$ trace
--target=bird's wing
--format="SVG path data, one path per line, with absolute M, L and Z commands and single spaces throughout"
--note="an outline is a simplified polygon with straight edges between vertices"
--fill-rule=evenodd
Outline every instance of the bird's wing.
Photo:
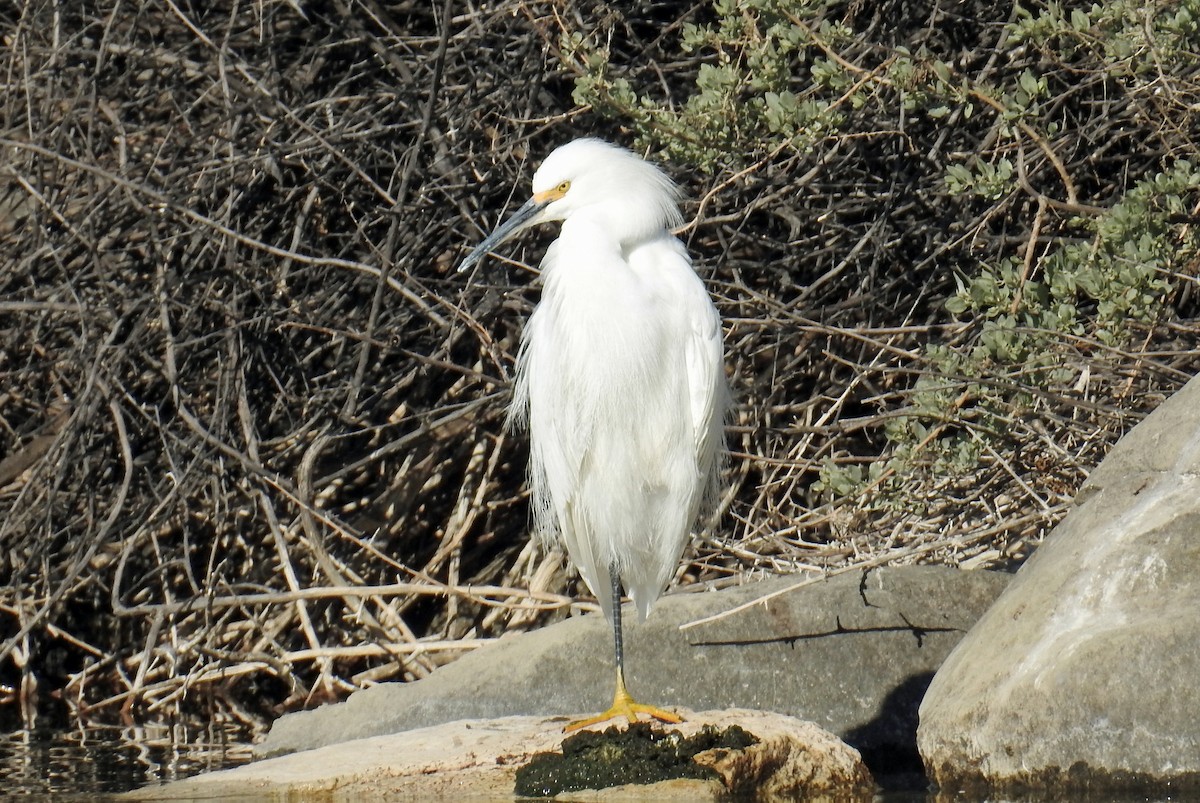
M 705 455 L 705 462 L 711 461 L 709 454 L 716 446 L 723 424 L 728 392 L 723 367 L 723 342 L 720 318 L 707 293 L 700 284 L 702 298 L 693 302 L 696 308 L 686 357 L 689 382 L 693 426 L 698 454 Z
M 666 290 L 678 305 L 678 313 L 684 317 L 685 341 L 682 345 L 688 385 L 688 400 L 698 465 L 701 472 L 708 472 L 713 464 L 720 441 L 728 395 L 723 366 L 723 342 L 720 317 L 703 282 L 695 273 L 683 245 L 672 238 L 669 257 L 659 257 L 657 274 L 667 285 Z

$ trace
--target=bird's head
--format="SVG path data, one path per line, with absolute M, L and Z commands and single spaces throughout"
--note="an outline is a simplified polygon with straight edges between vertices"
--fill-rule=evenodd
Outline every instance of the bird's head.
M 512 217 L 476 247 L 460 266 L 459 271 L 466 270 L 485 254 L 524 229 L 545 222 L 564 221 L 576 214 L 589 214 L 620 243 L 635 242 L 655 235 L 663 229 L 681 223 L 681 216 L 677 205 L 678 191 L 670 178 L 657 167 L 627 150 L 597 139 L 578 139 L 559 147 L 548 156 L 535 173 L 532 184 L 533 195 Z

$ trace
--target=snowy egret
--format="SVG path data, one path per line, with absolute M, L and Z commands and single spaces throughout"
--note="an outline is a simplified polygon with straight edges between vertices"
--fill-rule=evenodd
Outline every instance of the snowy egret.
M 621 606 L 622 582 L 643 620 L 673 575 L 702 505 L 716 489 L 727 397 L 720 318 L 682 243 L 667 230 L 681 221 L 675 184 L 659 169 L 629 151 L 596 139 L 579 139 L 555 149 L 533 175 L 532 198 L 470 253 L 459 268 L 463 271 L 520 230 L 545 222 L 562 221 L 561 232 L 542 260 L 543 294 L 525 329 L 517 359 L 515 394 L 509 413 L 510 423 L 529 428 L 531 454 L 528 474 L 535 530 L 544 544 L 560 539 L 613 627 L 617 685 L 612 707 L 602 715 L 568 725 L 569 730 L 623 716 L 632 724 L 639 713 L 670 722 L 681 721 L 674 713 L 634 702 L 624 685 Z

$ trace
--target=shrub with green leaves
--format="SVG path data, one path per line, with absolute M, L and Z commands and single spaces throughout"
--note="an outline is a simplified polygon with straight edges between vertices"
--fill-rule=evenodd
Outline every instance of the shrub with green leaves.
M 1194 258 L 1196 244 L 1171 220 L 1186 217 L 1185 203 L 1200 190 L 1200 171 L 1189 160 L 1180 160 L 1170 169 L 1140 181 L 1118 203 L 1098 216 L 1080 219 L 1081 228 L 1093 232 L 1091 239 L 1062 239 L 1053 243 L 1037 262 L 1033 277 L 1027 275 L 1022 260 L 1014 254 L 995 266 L 980 265 L 979 270 L 946 305 L 953 314 L 973 314 L 982 327 L 985 347 L 990 333 L 999 328 L 1013 334 L 1019 326 L 1028 333 L 1020 347 L 1014 347 L 1015 336 L 993 337 L 986 356 L 998 361 L 1025 361 L 1040 353 L 1050 360 L 1059 335 L 1092 336 L 1107 346 L 1127 342 L 1132 321 L 1149 322 L 1161 311 L 1160 303 L 1171 288 L 1170 276 L 1183 270 L 1186 262 Z
M 743 156 L 752 158 L 783 146 L 806 151 L 845 123 L 837 100 L 853 82 L 842 66 L 816 53 L 845 44 L 852 34 L 845 25 L 821 19 L 824 3 L 780 0 L 718 0 L 712 5 L 717 18 L 713 23 L 683 23 L 680 47 L 683 55 L 701 55 L 693 90 L 680 107 L 655 101 L 649 94 L 635 91 L 628 80 L 608 70 L 608 54 L 576 31 L 563 36 L 563 56 L 586 66 L 576 81 L 574 100 L 581 105 L 589 105 L 604 114 L 625 118 L 633 123 L 641 144 L 661 149 L 672 158 L 710 171 L 743 163 Z M 795 78 L 798 70 L 809 71 L 808 88 L 801 88 Z
M 891 212 L 880 188 L 911 187 L 907 203 L 927 205 L 926 253 L 915 255 L 921 289 L 894 323 L 923 319 L 955 335 L 914 344 L 912 362 L 892 366 L 911 378 L 885 403 L 873 396 L 881 424 L 855 442 L 828 445 L 810 489 L 826 501 L 866 494 L 864 505 L 923 513 L 922 492 L 1032 446 L 1036 417 L 1072 404 L 1079 386 L 1094 392 L 1114 358 L 1138 339 L 1152 339 L 1198 252 L 1191 217 L 1199 202 L 1200 0 L 1150 6 L 1126 1 L 1075 7 L 1056 2 L 1024 3 L 1014 10 L 970 2 L 953 15 L 941 8 L 884 3 L 869 8 L 824 0 L 718 0 L 679 21 L 676 56 L 696 60 L 689 81 L 647 78 L 635 62 L 614 61 L 613 32 L 572 31 L 563 38 L 563 59 L 577 71 L 574 100 L 629 128 L 640 147 L 713 175 L 712 183 L 745 201 L 760 176 L 773 189 L 790 176 L 834 175 L 847 149 L 859 160 L 844 172 L 881 197 L 874 206 L 843 213 L 855 192 L 839 187 L 817 218 L 821 225 L 857 226 L 856 250 L 833 257 L 839 279 L 867 270 L 872 214 L 884 221 Z M 783 251 L 776 286 L 828 283 L 829 267 L 817 253 Z M 782 218 L 793 235 L 807 224 L 778 189 L 767 201 L 753 196 L 744 207 Z M 872 147 L 884 142 L 909 158 L 887 162 L 896 174 L 871 175 Z M 875 310 L 856 323 L 886 321 L 887 310 Z M 724 208 L 725 218 L 738 214 L 733 202 Z

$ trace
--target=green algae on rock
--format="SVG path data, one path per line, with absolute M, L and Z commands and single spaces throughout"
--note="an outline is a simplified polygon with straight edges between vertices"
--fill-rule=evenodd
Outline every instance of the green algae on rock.
M 602 731 L 585 731 L 563 741 L 561 753 L 540 753 L 517 772 L 515 790 L 517 795 L 527 797 L 549 797 L 565 792 L 604 788 L 632 783 L 649 784 L 678 778 L 715 779 L 720 777 L 713 769 L 698 764 L 692 759 L 696 754 L 713 749 L 742 749 L 756 743 L 756 739 L 737 725 L 723 729 L 707 726 L 693 736 L 685 737 L 677 731 L 662 731 L 643 721 L 623 730 L 614 726 Z

